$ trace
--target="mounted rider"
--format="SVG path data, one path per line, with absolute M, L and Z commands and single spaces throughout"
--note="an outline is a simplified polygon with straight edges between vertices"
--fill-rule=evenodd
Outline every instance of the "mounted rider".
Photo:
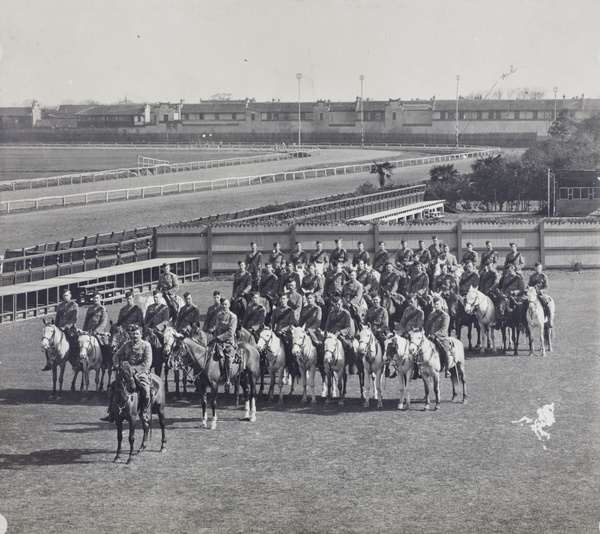
M 422 239 L 418 241 L 419 248 L 414 250 L 413 255 L 414 262 L 418 262 L 425 266 L 425 271 L 428 271 L 431 261 L 431 253 L 429 249 L 425 248 L 425 243 Z
M 287 291 L 288 303 L 289 307 L 293 310 L 295 322 L 299 323 L 303 300 L 302 296 L 297 291 L 296 281 L 292 280 L 287 284 Z
M 390 257 L 390 253 L 386 250 L 384 241 L 379 241 L 379 250 L 375 253 L 373 263 L 373 270 L 378 271 L 376 272 L 382 273 L 385 269 L 386 264 L 389 262 Z
M 337 296 L 341 296 L 342 288 L 347 279 L 347 276 L 341 263 L 338 263 L 334 269 L 327 272 L 324 286 L 325 300 L 328 305 L 330 304 L 332 299 Z
M 429 292 L 429 278 L 425 271 L 425 265 L 419 262 L 415 263 L 415 274 L 410 279 L 410 283 L 408 291 L 408 297 L 416 296 L 423 301 L 425 300 Z
M 438 257 L 438 262 L 444 262 L 448 267 L 448 272 L 453 273 L 458 269 L 459 265 L 457 259 L 454 255 L 450 253 L 449 246 L 448 244 L 442 244 L 441 249 L 442 247 L 442 253 Z
M 553 323 L 554 315 L 549 306 L 549 302 L 551 299 L 547 292 L 549 287 L 547 275 L 543 271 L 543 265 L 539 262 L 535 262 L 535 272 L 530 276 L 528 284 L 529 287 L 535 287 L 539 299 L 544 309 L 545 314 L 548 319 L 548 327 L 553 329 Z
M 268 303 L 268 307 L 267 314 L 276 306 L 279 295 L 279 289 L 280 281 L 274 271 L 273 265 L 270 262 L 265 265 L 266 273 L 260 280 L 260 295 Z
M 450 322 L 450 317 L 442 308 L 441 298 L 433 298 L 433 310 L 425 324 L 425 334 L 429 339 L 433 341 L 437 348 L 439 353 L 441 367 L 440 372 L 444 370 L 446 378 L 449 377 L 448 367 L 449 361 L 449 356 L 453 347 L 449 339 L 448 331 Z
M 168 306 L 161 302 L 161 294 L 159 290 L 154 290 L 154 303 L 149 306 L 144 319 L 145 339 L 155 343 L 155 346 L 160 346 L 162 343 L 162 332 L 168 324 L 170 319 Z
M 525 294 L 525 284 L 522 276 L 518 275 L 514 264 L 508 264 L 506 274 L 501 279 L 499 283 L 498 288 L 502 294 L 504 294 L 509 300 L 510 305 L 509 308 L 513 310 L 515 306 L 522 304 Z
M 365 266 L 370 263 L 370 259 L 369 252 L 365 250 L 364 245 L 362 241 L 358 241 L 357 244 L 358 250 L 353 254 L 352 263 L 352 267 L 357 268 L 360 260 L 362 260 Z
M 179 281 L 177 276 L 170 271 L 170 266 L 166 262 L 162 266 L 163 272 L 160 276 L 156 287 L 157 291 L 161 291 L 170 311 L 170 315 L 173 319 L 177 316 L 178 306 L 176 300 L 176 294 L 179 287 Z
M 103 353 L 103 355 L 106 354 L 106 347 L 108 347 L 110 342 L 109 336 L 106 331 L 109 325 L 108 315 L 105 308 L 101 303 L 101 297 L 99 293 L 95 293 L 93 297 L 93 304 L 87 311 L 82 330 L 96 337 Z
M 315 271 L 319 274 L 324 276 L 327 271 L 329 267 L 329 256 L 323 248 L 321 241 L 317 240 L 316 243 L 316 250 L 310 254 L 309 262 L 315 265 Z
M 265 323 L 267 310 L 261 301 L 261 295 L 257 292 L 252 292 L 252 300 L 246 310 L 242 324 L 242 327 L 251 333 L 257 342 L 261 330 L 265 328 Z
M 335 334 L 341 342 L 348 357 L 346 360 L 352 370 L 353 364 L 355 360 L 355 353 L 352 342 L 355 334 L 354 325 L 349 311 L 343 307 L 343 301 L 341 297 L 334 297 L 332 300 L 333 308 L 329 311 L 325 325 L 325 332 Z
M 478 288 L 480 283 L 480 278 L 479 274 L 475 271 L 474 264 L 471 260 L 467 260 L 464 264 L 465 268 L 465 272 L 462 274 L 458 284 L 458 294 L 462 297 L 466 297 L 467 294 L 470 287 Z
M 389 315 L 386 309 L 381 304 L 381 298 L 378 294 L 373 297 L 373 303 L 372 307 L 368 309 L 365 318 L 365 324 L 369 325 L 373 333 L 380 343 L 383 348 L 385 338 L 390 329 L 389 320 Z
M 517 246 L 513 241 L 510 245 L 512 250 L 507 255 L 505 260 L 504 269 L 504 274 L 506 274 L 509 265 L 513 265 L 515 269 L 515 272 L 517 275 L 522 277 L 522 269 L 525 265 L 524 259 L 521 253 L 517 250 Z
M 280 244 L 277 242 L 273 242 L 273 250 L 270 254 L 268 259 L 268 263 L 271 264 L 275 273 L 278 277 L 281 275 L 283 266 L 284 256 L 280 249 Z
M 239 270 L 234 275 L 231 301 L 235 303 L 240 308 L 243 315 L 247 306 L 247 300 L 249 295 L 252 290 L 253 283 L 252 276 L 246 269 L 246 264 L 244 260 L 238 261 Z
M 248 272 L 251 274 L 253 290 L 258 290 L 260 285 L 260 281 L 262 270 L 262 254 L 257 249 L 256 243 L 252 242 L 250 243 L 251 251 L 246 255 L 245 260 Z
M 237 328 L 237 317 L 234 313 L 230 311 L 230 300 L 225 298 L 221 300 L 221 308 L 217 315 L 214 330 L 214 336 L 212 341 L 215 347 L 215 353 L 220 360 L 224 358 L 224 364 L 223 368 L 226 380 L 225 385 L 226 390 L 231 387 L 231 383 L 230 379 L 231 373 L 231 364 L 235 358 L 236 350 L 236 342 L 235 335 Z
M 324 303 L 323 297 L 324 287 L 324 280 L 323 276 L 316 272 L 316 268 L 313 262 L 308 265 L 308 273 L 303 277 L 301 285 L 303 294 L 305 295 L 310 293 L 314 294 L 316 300 L 319 305 L 323 305 Z
M 174 327 L 176 331 L 186 336 L 191 337 L 193 333 L 193 329 L 199 327 L 200 323 L 200 313 L 198 307 L 194 305 L 192 295 L 187 291 L 183 296 L 185 301 L 185 305 L 179 311 Z
M 202 328 L 203 332 L 209 333 L 214 330 L 216 323 L 216 318 L 221 308 L 222 293 L 216 289 L 213 293 L 214 302 L 207 310 Z
M 279 305 L 273 311 L 271 319 L 271 328 L 281 339 L 284 345 L 286 360 L 286 365 L 288 369 L 292 369 L 294 360 L 291 353 L 292 337 L 292 328 L 298 324 L 295 318 L 294 311 L 288 305 L 288 294 L 282 294 L 279 300 Z
M 294 281 L 297 288 L 301 286 L 301 280 L 299 274 L 296 269 L 294 264 L 290 261 L 288 261 L 285 266 L 284 270 L 280 278 L 279 295 L 284 294 L 287 290 L 288 285 L 290 281 Z
M 334 240 L 336 247 L 330 254 L 330 267 L 335 269 L 338 264 L 341 264 L 344 268 L 349 260 L 348 252 L 342 246 L 342 237 Z
M 71 300 L 71 292 L 69 289 L 65 289 L 62 294 L 63 301 L 58 304 L 54 323 L 65 335 L 70 346 L 77 338 L 77 331 L 75 326 L 78 316 L 78 304 L 73 300 Z M 50 364 L 50 356 L 46 349 L 46 365 L 41 371 L 45 371 L 53 369 Z
M 445 263 L 441 263 L 440 268 L 441 272 L 435 280 L 434 285 L 434 291 L 442 294 L 446 298 L 450 297 L 452 293 L 456 294 L 458 288 L 456 279 L 453 275 L 448 272 L 448 265 Z
M 113 366 L 120 367 L 121 363 L 127 361 L 131 366 L 133 374 L 140 396 L 141 416 L 142 420 L 148 422 L 150 419 L 151 394 L 150 389 L 150 369 L 152 362 L 152 350 L 150 344 L 142 339 L 141 327 L 132 324 L 129 328 L 129 332 L 132 339 L 124 343 L 116 352 L 113 357 Z M 100 419 L 103 421 L 114 422 L 114 415 L 110 408 L 114 394 L 113 386 L 109 390 L 109 405 L 108 416 Z
M 396 254 L 395 261 L 395 265 L 398 270 L 405 270 L 410 263 L 413 259 L 413 251 L 409 248 L 406 240 L 402 238 L 401 243 L 401 248 Z
M 308 261 L 308 257 L 307 253 L 303 250 L 303 246 L 301 242 L 297 241 L 295 244 L 295 248 L 290 254 L 289 262 L 295 266 L 299 264 L 307 265 Z
M 380 279 L 379 292 L 382 304 L 391 315 L 391 308 L 402 306 L 405 300 L 404 295 L 400 294 L 398 291 L 400 279 L 398 273 L 394 271 L 393 266 L 389 261 L 386 265 L 385 270 L 382 274 Z
M 466 264 L 468 261 L 472 262 L 473 266 L 476 266 L 479 262 L 478 253 L 473 249 L 473 245 L 470 241 L 466 243 L 467 250 L 463 254 L 461 261 L 463 268 L 466 268 Z
M 495 298 L 493 290 L 498 286 L 501 276 L 498 272 L 496 268 L 496 264 L 492 262 L 485 264 L 483 272 L 480 273 L 479 291 L 485 295 L 489 297 L 494 301 Z
M 322 308 L 317 304 L 315 295 L 311 293 L 305 294 L 306 304 L 303 306 L 300 318 L 300 326 L 304 328 L 307 334 L 308 334 L 317 350 L 317 365 L 320 370 L 322 370 L 324 365 L 323 358 L 323 353 L 322 346 L 324 338 L 323 331 L 321 330 L 322 316 Z
M 127 304 L 120 309 L 117 323 L 116 324 L 128 331 L 130 326 L 135 325 L 142 327 L 144 321 L 143 312 L 139 306 L 135 305 L 134 300 L 134 296 L 131 291 L 127 291 L 125 294 Z
M 423 310 L 419 306 L 418 300 L 415 294 L 408 299 L 407 303 L 408 305 L 404 312 L 398 327 L 398 333 L 403 337 L 408 338 L 411 331 L 423 329 L 425 318 Z
M 491 240 L 486 240 L 486 250 L 482 254 L 481 259 L 481 263 L 479 268 L 479 272 L 482 273 L 485 266 L 489 264 L 494 264 L 496 267 L 498 263 L 498 253 L 493 248 Z
M 363 322 L 366 311 L 366 304 L 363 298 L 363 286 L 357 279 L 357 273 L 356 269 L 350 269 L 349 278 L 342 287 L 341 296 L 344 302 L 344 306 L 348 309 L 358 329 Z

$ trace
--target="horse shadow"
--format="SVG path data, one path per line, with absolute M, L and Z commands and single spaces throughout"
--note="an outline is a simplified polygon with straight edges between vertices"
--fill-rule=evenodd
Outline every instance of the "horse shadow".
M 63 465 L 84 464 L 97 463 L 98 459 L 93 457 L 96 455 L 106 455 L 106 450 L 102 449 L 49 449 L 20 454 L 0 454 L 0 469 L 13 470 L 18 470 L 27 468 L 31 466 L 37 467 Z
M 74 392 L 65 390 L 61 393 L 61 398 L 50 400 L 49 397 L 52 391 L 45 389 L 5 389 L 0 391 L 0 405 L 46 404 L 79 405 L 79 404 L 94 405 L 106 405 L 107 401 L 107 396 L 106 391 L 96 392 L 90 392 L 86 397 L 79 391 Z

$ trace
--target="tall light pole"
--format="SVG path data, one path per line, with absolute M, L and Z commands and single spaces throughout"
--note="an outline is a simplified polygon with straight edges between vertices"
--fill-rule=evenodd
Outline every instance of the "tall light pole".
M 460 147 L 459 146 L 459 127 L 458 123 L 459 119 L 458 102 L 459 92 L 459 83 L 460 77 L 458 74 L 456 77 L 457 84 L 456 87 L 456 108 L 455 117 L 456 123 L 455 128 L 456 132 L 456 148 Z
M 298 146 L 300 149 L 301 143 L 301 99 L 300 86 L 300 82 L 302 78 L 302 74 L 297 72 L 296 77 L 298 81 Z
M 555 85 L 555 87 L 553 87 L 554 95 L 554 121 L 558 120 L 557 119 L 557 93 L 558 89 Z
M 363 100 L 363 89 L 364 75 L 360 75 L 361 89 L 360 104 L 361 126 L 361 147 L 365 148 L 364 147 L 364 121 Z

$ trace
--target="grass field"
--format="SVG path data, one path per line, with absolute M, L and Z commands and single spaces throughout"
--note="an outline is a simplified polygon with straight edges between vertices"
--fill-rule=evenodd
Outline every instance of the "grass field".
M 423 412 L 419 401 L 408 412 L 397 412 L 397 380 L 386 381 L 383 410 L 361 408 L 356 377 L 351 378 L 346 406 L 302 406 L 298 395 L 286 399 L 283 407 L 259 402 L 257 423 L 240 422 L 241 410 L 233 406 L 233 398 L 221 394 L 218 430 L 200 430 L 198 399 L 193 395 L 184 402 L 169 398 L 166 411 L 168 451 L 159 455 L 160 435 L 156 427 L 148 450 L 137 457 L 131 466 L 112 463 L 116 446 L 116 429 L 97 420 L 105 413 L 105 397 L 66 393 L 60 402 L 47 401 L 52 377 L 40 371 L 44 359 L 40 349 L 41 320 L 0 325 L 0 513 L 7 517 L 9 533 L 197 532 L 334 533 L 575 533 L 596 532 L 600 518 L 600 404 L 598 395 L 600 344 L 597 331 L 597 313 L 600 297 L 598 272 L 550 272 L 551 293 L 557 302 L 555 351 L 546 357 L 528 357 L 524 346 L 518 356 L 473 354 L 466 361 L 470 404 L 450 404 L 450 383 L 444 379 L 440 412 Z M 547 429 L 551 438 L 540 442 L 528 425 L 513 423 L 525 416 L 535 420 L 537 408 L 554 402 L 556 423 Z M 231 282 L 201 282 L 184 285 L 204 311 L 215 287 L 230 292 Z M 412 398 L 419 398 L 423 386 L 412 382 Z M 116 317 L 117 307 L 109 307 L 109 316 Z

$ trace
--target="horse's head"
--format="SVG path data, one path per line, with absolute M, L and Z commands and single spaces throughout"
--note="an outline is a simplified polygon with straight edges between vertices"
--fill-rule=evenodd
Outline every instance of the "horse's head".
M 183 335 L 179 333 L 171 326 L 166 326 L 163 332 L 163 354 L 165 357 L 169 357 L 175 343 L 177 339 L 182 339 Z
M 473 285 L 469 289 L 465 298 L 464 307 L 466 313 L 470 314 L 474 313 L 476 305 L 478 291 Z
M 534 302 L 534 303 L 538 301 L 538 297 L 536 288 L 533 286 L 529 286 L 531 287 L 528 287 L 526 295 L 529 302 Z
M 305 338 L 307 334 L 302 327 L 292 327 L 292 347 L 291 351 L 293 356 L 297 357 L 301 355 L 302 347 Z
M 111 326 L 109 334 L 110 334 L 110 349 L 113 354 L 127 341 L 129 340 L 129 336 L 123 327 L 113 323 Z
M 270 328 L 265 328 L 260 332 L 257 344 L 257 349 L 262 352 L 267 348 L 273 339 L 274 333 Z
M 117 370 L 116 375 L 116 379 L 121 386 L 121 389 L 128 391 L 129 393 L 133 393 L 136 389 L 136 385 L 135 380 L 133 375 L 133 371 L 128 361 L 124 361 Z
M 42 352 L 47 350 L 54 344 L 54 340 L 56 333 L 56 328 L 53 323 L 47 323 L 44 319 L 44 326 L 42 335 L 41 346 Z
M 335 359 L 341 343 L 338 338 L 335 334 L 328 332 L 324 340 L 324 361 L 329 362 Z
M 419 331 L 413 331 L 409 333 L 410 341 L 408 349 L 411 355 L 415 355 L 418 354 L 424 341 L 425 337 L 424 333 Z
M 89 363 L 89 354 L 92 349 L 92 337 L 88 334 L 82 334 L 78 337 L 79 351 L 79 357 L 80 363 Z
M 358 355 L 361 357 L 365 356 L 372 349 L 372 345 L 376 343 L 376 339 L 374 335 L 369 326 L 364 325 L 358 334 Z

